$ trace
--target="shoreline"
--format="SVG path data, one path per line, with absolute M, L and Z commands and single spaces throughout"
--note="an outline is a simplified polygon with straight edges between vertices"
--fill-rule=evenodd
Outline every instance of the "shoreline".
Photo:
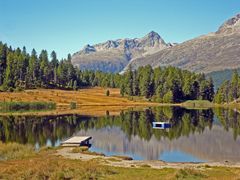
M 101 116 L 106 115 L 106 112 L 110 113 L 110 115 L 116 115 L 120 113 L 120 111 L 125 110 L 132 108 L 137 108 L 171 106 L 176 106 L 191 109 L 199 109 L 218 108 L 216 107 L 239 109 L 239 104 L 217 104 L 200 100 L 191 101 L 180 103 L 161 103 L 149 101 L 141 97 L 137 99 L 132 100 L 127 97 L 122 97 L 120 94 L 120 90 L 115 88 L 105 88 L 95 87 L 93 88 L 81 89 L 77 91 L 72 91 L 53 89 L 42 89 L 28 90 L 21 92 L 0 92 L 0 102 L 52 102 L 56 103 L 56 109 L 54 110 L 35 111 L 9 112 L 0 112 L 0 116 L 17 115 L 34 115 L 38 116 L 51 115 L 76 114 L 84 115 Z M 71 109 L 70 105 L 72 102 L 76 103 L 77 107 L 76 109 Z M 106 96 L 105 91 L 107 90 L 111 91 L 110 96 Z
M 95 160 L 97 159 L 103 165 L 118 167 L 130 168 L 135 167 L 147 167 L 156 169 L 171 168 L 177 169 L 188 168 L 209 167 L 223 167 L 236 168 L 240 168 L 240 163 L 238 162 L 167 162 L 160 160 L 124 160 L 123 158 L 114 156 L 107 156 L 93 155 L 85 154 L 80 152 L 76 153 L 71 152 L 73 148 L 71 147 L 60 147 L 62 148 L 58 148 L 56 153 L 55 154 L 55 155 L 64 157 L 65 158 L 69 159 L 86 161 Z

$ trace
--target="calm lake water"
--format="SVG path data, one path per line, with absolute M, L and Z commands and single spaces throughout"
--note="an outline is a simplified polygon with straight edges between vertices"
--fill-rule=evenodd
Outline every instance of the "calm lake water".
M 74 135 L 88 135 L 94 137 L 91 141 L 92 145 L 90 150 L 98 152 L 102 152 L 107 155 L 126 155 L 138 160 L 162 160 L 170 162 L 194 162 L 229 161 L 240 162 L 240 140 L 239 136 L 240 132 L 240 115 L 237 111 L 222 109 L 192 110 L 176 107 L 160 107 L 156 108 L 150 108 L 139 111 L 130 110 L 121 112 L 120 116 L 110 116 L 106 111 L 106 116 L 100 117 L 92 117 L 73 114 L 57 116 L 46 116 L 42 117 L 32 116 L 0 116 L 0 140 L 4 142 L 16 142 L 24 144 L 32 144 L 37 148 L 44 146 L 59 146 L 60 142 Z M 152 121 L 163 121 L 170 122 L 173 126 L 169 129 L 156 129 L 152 128 Z

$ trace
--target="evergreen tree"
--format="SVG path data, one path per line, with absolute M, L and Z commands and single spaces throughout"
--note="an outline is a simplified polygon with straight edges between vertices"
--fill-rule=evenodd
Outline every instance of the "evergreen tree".
M 174 99 L 172 91 L 168 91 L 163 97 L 163 102 L 166 103 L 173 103 L 174 101 Z
M 134 95 L 133 88 L 133 74 L 132 70 L 131 65 L 130 65 L 127 71 L 125 76 L 126 82 L 126 86 L 125 90 L 126 92 L 129 96 L 133 96 Z
M 0 86 L 3 84 L 5 76 L 5 73 L 7 65 L 7 45 L 2 43 L 1 41 L 0 44 Z
M 125 86 L 122 84 L 120 88 L 120 93 L 122 97 L 125 95 Z
M 232 76 L 231 83 L 231 88 L 232 86 L 231 92 L 232 90 L 232 96 L 235 101 L 238 97 L 238 92 L 239 78 L 237 71 L 235 70 Z
M 6 72 L 6 76 L 4 80 L 4 85 L 6 88 L 11 87 L 15 87 L 15 83 L 14 70 L 14 54 L 13 52 L 9 52 L 7 56 L 7 63 Z

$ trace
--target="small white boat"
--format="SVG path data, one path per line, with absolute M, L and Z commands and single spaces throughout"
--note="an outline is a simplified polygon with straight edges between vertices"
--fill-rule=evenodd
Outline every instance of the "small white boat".
M 171 123 L 167 122 L 153 122 L 152 125 L 153 128 L 156 129 L 166 129 L 171 128 Z

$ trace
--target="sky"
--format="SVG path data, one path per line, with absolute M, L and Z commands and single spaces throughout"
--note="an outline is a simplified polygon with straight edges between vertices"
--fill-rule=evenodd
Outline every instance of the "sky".
M 167 42 L 182 42 L 201 35 L 216 31 L 223 22 L 240 12 L 240 0 L 0 0 L 0 41 L 6 43 L 14 48 L 26 46 L 28 53 L 34 48 L 39 52 L 43 49 L 48 50 L 49 54 L 52 50 L 56 51 L 59 58 L 66 57 L 68 53 L 73 53 L 80 50 L 83 46 L 121 38 L 135 38 L 142 37 L 151 31 L 157 32 Z

